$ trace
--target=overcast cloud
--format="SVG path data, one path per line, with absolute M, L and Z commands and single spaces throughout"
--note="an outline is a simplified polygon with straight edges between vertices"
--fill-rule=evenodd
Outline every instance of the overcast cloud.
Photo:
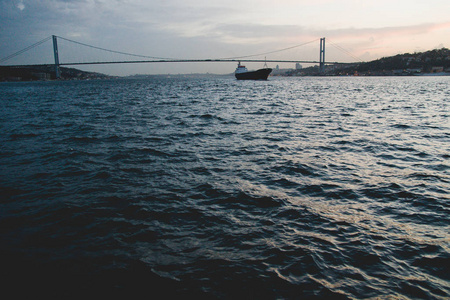
M 151 56 L 181 58 L 210 58 L 231 57 L 266 52 L 301 44 L 323 37 L 327 37 L 327 59 L 334 61 L 354 61 L 354 59 L 331 45 L 337 44 L 364 61 L 399 53 L 429 50 L 438 47 L 450 47 L 450 0 L 410 1 L 319 0 L 313 1 L 295 0 L 260 1 L 252 0 L 231 1 L 215 0 L 151 0 L 107 0 L 0 0 L 0 59 L 52 35 L 56 35 L 103 48 Z M 209 72 L 216 73 L 231 73 L 235 65 L 206 63 L 202 64 L 166 64 L 106 66 L 88 67 L 95 70 L 112 74 Z M 317 60 L 319 55 L 319 42 L 282 53 L 271 54 L 267 59 L 284 59 Z M 44 63 L 38 59 L 52 61 L 51 41 L 48 46 L 4 63 Z M 61 55 L 64 60 L 79 59 L 74 55 L 88 50 L 72 49 L 61 40 Z M 102 53 L 93 51 L 98 56 L 97 61 L 101 59 Z

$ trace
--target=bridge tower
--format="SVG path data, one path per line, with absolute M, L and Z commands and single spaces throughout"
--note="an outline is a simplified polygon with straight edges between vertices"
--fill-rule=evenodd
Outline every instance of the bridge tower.
M 320 74 L 324 74 L 325 68 L 325 36 L 324 38 L 320 38 L 320 57 L 319 61 L 320 65 L 319 72 L 320 70 Z
M 55 75 L 56 79 L 60 79 L 60 67 L 58 51 L 57 41 L 57 37 L 54 35 L 52 36 L 53 40 L 53 48 L 54 52 L 55 68 Z

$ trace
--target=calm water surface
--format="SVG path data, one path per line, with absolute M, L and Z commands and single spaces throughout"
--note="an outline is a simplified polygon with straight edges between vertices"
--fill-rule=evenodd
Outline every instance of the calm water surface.
M 370 298 L 393 299 L 448 299 L 450 295 L 450 140 L 450 77 L 272 78 L 267 81 L 240 82 L 232 78 L 122 80 L 69 82 L 0 83 L 0 261 L 4 287 L 19 296 L 41 295 L 61 299 L 111 298 L 117 295 L 120 299 L 191 297 L 214 299 L 355 299 Z

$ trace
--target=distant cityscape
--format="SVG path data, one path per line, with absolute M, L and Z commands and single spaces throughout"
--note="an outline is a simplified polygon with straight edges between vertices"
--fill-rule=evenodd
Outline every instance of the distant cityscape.
M 379 59 L 369 62 L 365 62 L 350 64 L 346 64 L 326 65 L 323 73 L 319 73 L 319 66 L 304 68 L 299 64 L 296 64 L 295 69 L 281 69 L 277 66 L 272 73 L 273 76 L 315 76 L 319 75 L 336 76 L 390 76 L 435 75 L 450 75 L 450 50 L 446 48 L 442 48 L 425 52 L 415 53 L 411 54 L 407 53 Z
M 296 63 L 294 68 L 281 68 L 277 65 L 272 71 L 271 76 L 403 76 L 426 75 L 450 75 L 450 50 L 446 48 L 442 48 L 429 51 L 411 54 L 407 53 L 379 59 L 373 61 L 350 64 L 344 64 L 326 65 L 324 71 L 320 73 L 319 66 L 315 66 L 304 68 L 300 63 Z M 36 67 L 16 67 L 0 66 L 0 81 L 36 81 L 55 80 L 54 64 Z M 60 67 L 62 80 L 79 80 L 102 79 L 127 78 L 141 78 L 159 75 L 136 75 L 123 77 L 115 76 L 111 76 L 99 73 L 82 71 L 74 68 Z M 232 74 L 222 75 L 217 75 L 209 74 L 182 74 L 178 75 L 191 77 L 200 76 L 227 76 Z M 165 74 L 164 76 L 178 76 Z

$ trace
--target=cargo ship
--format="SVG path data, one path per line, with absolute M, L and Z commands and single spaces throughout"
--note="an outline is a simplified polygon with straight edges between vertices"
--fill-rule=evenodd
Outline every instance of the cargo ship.
M 241 80 L 267 80 L 268 77 L 272 70 L 271 68 L 265 68 L 259 69 L 255 71 L 248 71 L 248 69 L 239 62 L 235 72 L 235 75 L 236 79 Z

